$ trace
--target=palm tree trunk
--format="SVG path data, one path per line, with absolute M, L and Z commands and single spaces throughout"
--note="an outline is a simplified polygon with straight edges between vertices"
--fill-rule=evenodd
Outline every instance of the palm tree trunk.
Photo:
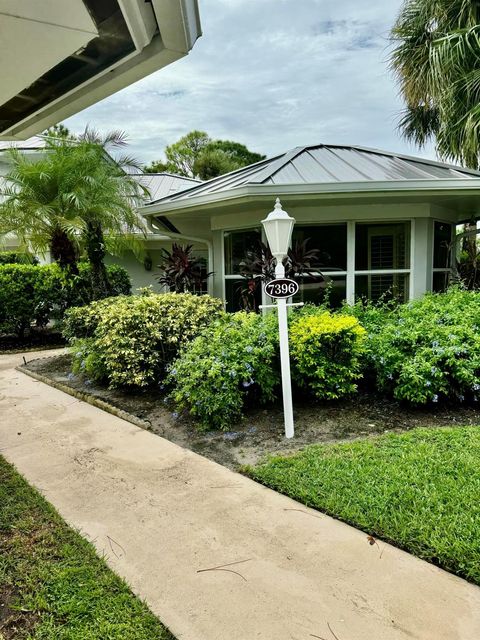
M 75 275 L 78 274 L 77 262 L 78 258 L 77 252 L 74 244 L 65 231 L 58 227 L 53 229 L 50 239 L 50 253 L 54 261 L 58 263 L 61 269 Z
M 99 223 L 92 221 L 87 223 L 86 235 L 86 242 L 87 256 L 91 266 L 92 278 L 93 299 L 101 299 L 110 296 L 110 285 L 104 261 L 105 255 L 105 246 L 102 227 Z

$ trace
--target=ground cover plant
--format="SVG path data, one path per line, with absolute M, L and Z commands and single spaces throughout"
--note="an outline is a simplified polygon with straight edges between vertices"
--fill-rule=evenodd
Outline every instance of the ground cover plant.
M 180 294 L 171 293 L 161 294 L 150 294 L 137 296 L 123 296 L 67 313 L 65 321 L 65 334 L 73 341 L 72 350 L 74 361 L 74 372 L 83 373 L 92 379 L 106 381 L 110 387 L 139 388 L 157 384 L 165 377 L 165 366 L 175 358 L 181 347 L 197 336 L 204 327 L 222 313 L 222 302 L 209 296 L 196 296 L 188 293 Z
M 95 553 L 93 546 L 66 525 L 57 512 L 0 456 L 0 638 L 10 640 L 174 640 L 172 636 L 147 608 Z
M 419 557 L 436 564 L 480 585 L 480 469 L 478 463 L 480 452 L 480 427 L 455 427 L 438 429 L 416 429 L 404 434 L 389 434 L 374 438 L 333 445 L 313 445 L 294 455 L 285 457 L 273 457 L 256 467 L 245 468 L 248 475 L 264 484 L 304 503 L 356 526 L 372 536 L 381 538 L 403 548 Z

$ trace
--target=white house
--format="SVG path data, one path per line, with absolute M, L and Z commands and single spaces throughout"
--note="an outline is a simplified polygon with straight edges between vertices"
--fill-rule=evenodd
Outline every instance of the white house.
M 425 292 L 444 288 L 450 270 L 451 246 L 456 224 L 477 217 L 480 207 L 480 173 L 434 161 L 360 147 L 321 144 L 298 148 L 145 205 L 140 211 L 152 229 L 161 235 L 174 229 L 180 236 L 202 241 L 209 254 L 208 270 L 215 272 L 209 287 L 211 293 L 225 300 L 230 311 L 238 308 L 242 280 L 239 265 L 246 253 L 264 237 L 260 222 L 272 208 L 276 197 L 280 197 L 284 207 L 296 220 L 292 241 L 310 238 L 310 247 L 319 250 L 322 277 L 305 279 L 298 297 L 312 301 L 321 300 L 327 282 L 331 284 L 331 295 L 335 301 L 345 299 L 352 303 L 359 295 L 375 299 L 390 291 L 402 299 L 418 297 Z
M 246 287 L 239 266 L 247 252 L 264 240 L 261 221 L 272 208 L 276 197 L 281 197 L 284 208 L 296 219 L 292 241 L 309 239 L 309 247 L 319 251 L 319 270 L 317 276 L 305 277 L 297 299 L 315 302 L 321 301 L 328 284 L 332 302 L 353 301 L 360 295 L 374 299 L 389 293 L 406 300 L 431 290 L 442 290 L 448 281 L 455 226 L 478 216 L 480 205 L 480 173 L 429 160 L 357 147 L 317 145 L 299 148 L 205 182 L 166 173 L 136 175 L 149 190 L 150 198 L 140 210 L 149 230 L 146 238 L 147 262 L 141 264 L 131 253 L 121 257 L 110 256 L 107 262 L 121 264 L 130 272 L 134 289 L 150 285 L 159 290 L 156 277 L 162 249 L 171 247 L 172 242 L 193 244 L 197 256 L 207 259 L 207 270 L 215 272 L 208 284 L 209 292 L 225 300 L 227 309 L 234 310 L 240 307 L 240 291 Z M 35 160 L 44 152 L 45 141 L 41 136 L 14 145 Z M 8 171 L 8 154 L 2 153 L 11 143 L 0 142 L 0 176 Z M 256 288 L 257 303 L 265 300 L 260 287 Z M 11 238 L 4 247 L 14 247 L 16 242 Z

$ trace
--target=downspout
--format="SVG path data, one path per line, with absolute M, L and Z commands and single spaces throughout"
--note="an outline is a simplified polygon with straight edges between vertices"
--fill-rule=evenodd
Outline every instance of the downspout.
M 206 244 L 208 252 L 208 272 L 213 266 L 213 245 L 210 240 L 189 235 L 181 234 L 158 228 L 152 221 L 150 217 L 146 221 L 149 229 L 155 234 L 160 234 L 169 238 L 201 243 L 202 244 Z M 208 279 L 207 284 L 207 290 L 209 295 L 213 295 L 213 277 Z

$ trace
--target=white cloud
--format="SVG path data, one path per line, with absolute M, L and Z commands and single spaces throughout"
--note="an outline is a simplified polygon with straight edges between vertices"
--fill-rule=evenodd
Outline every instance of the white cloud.
M 199 0 L 204 37 L 198 41 L 190 55 L 66 121 L 67 126 L 78 132 L 88 123 L 101 130 L 119 128 L 128 132 L 132 153 L 145 162 L 161 157 L 164 147 L 192 129 L 204 129 L 213 137 L 234 139 L 247 144 L 251 149 L 271 155 L 305 144 L 327 143 L 356 144 L 433 157 L 432 149 L 419 152 L 406 144 L 396 131 L 396 120 L 402 107 L 393 79 L 387 67 L 389 31 L 401 6 L 401 0 L 251 0 Z

